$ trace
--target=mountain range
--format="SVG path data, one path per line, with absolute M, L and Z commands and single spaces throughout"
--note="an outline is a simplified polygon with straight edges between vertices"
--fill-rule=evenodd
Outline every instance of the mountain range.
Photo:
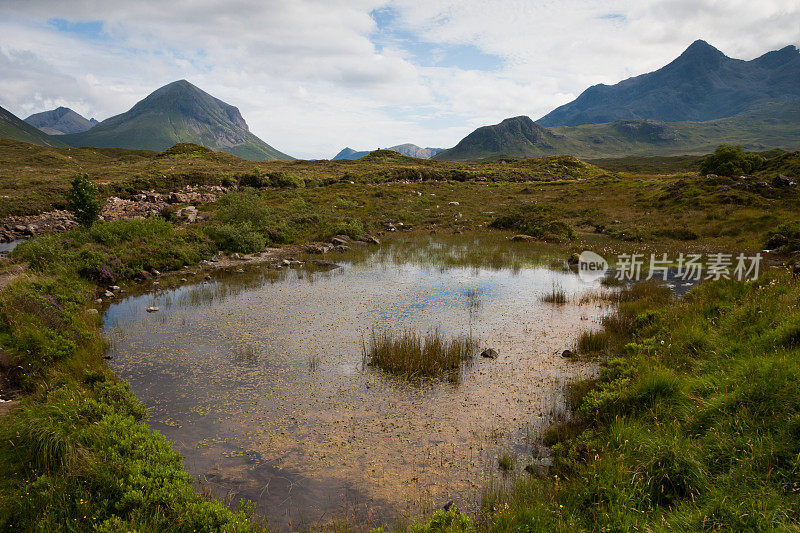
M 90 129 L 99 123 L 94 119 L 87 119 L 69 108 L 63 107 L 59 107 L 55 109 L 31 115 L 25 119 L 25 122 L 35 127 L 49 135 L 59 135 L 77 133 L 81 133 Z
M 743 144 L 747 149 L 760 150 L 778 148 L 793 150 L 800 148 L 800 51 L 792 46 L 773 51 L 751 61 L 732 59 L 704 41 L 696 41 L 679 57 L 660 70 L 628 79 L 612 86 L 598 85 L 589 88 L 573 101 L 558 108 L 535 122 L 526 116 L 510 118 L 495 125 L 478 128 L 453 147 L 433 156 L 438 160 L 469 160 L 566 154 L 587 158 L 615 157 L 623 155 L 663 155 L 708 153 L 720 144 Z
M 45 133 L 20 119 L 12 113 L 0 106 L 0 138 L 8 138 L 33 144 L 45 146 L 67 146 L 61 140 Z
M 754 151 L 775 148 L 794 150 L 800 148 L 800 51 L 791 45 L 748 61 L 730 58 L 704 41 L 698 40 L 664 68 L 610 85 L 593 85 L 572 102 L 562 105 L 535 122 L 527 116 L 512 117 L 497 124 L 476 129 L 451 149 L 424 148 L 405 143 L 388 149 L 411 157 L 444 160 L 474 160 L 566 154 L 585 158 L 708 153 L 720 144 L 741 144 Z M 214 97 L 183 79 L 160 88 L 125 112 L 97 124 L 64 107 L 30 116 L 24 121 L 0 107 L 0 136 L 47 146 L 84 146 L 156 150 L 162 151 L 178 143 L 193 143 L 251 160 L 292 159 L 252 134 L 238 109 Z M 370 153 L 345 148 L 333 159 L 357 159 Z
M 442 148 L 431 148 L 429 147 L 423 148 L 413 144 L 407 143 L 387 148 L 386 150 L 397 152 L 407 156 L 422 159 L 429 159 L 443 150 Z M 359 159 L 371 153 L 371 151 L 357 151 L 350 148 L 346 147 L 331 159 L 334 160 L 343 160 L 341 159 L 355 160 Z
M 800 97 L 800 54 L 794 45 L 770 52 L 750 61 L 745 61 L 728 57 L 705 41 L 697 40 L 672 62 L 653 72 L 630 78 L 610 86 L 600 84 L 588 88 L 575 100 L 557 108 L 537 121 L 544 126 L 573 126 L 627 120 L 647 119 L 668 122 L 691 121 L 706 121 L 734 116 L 768 102 L 787 97 Z

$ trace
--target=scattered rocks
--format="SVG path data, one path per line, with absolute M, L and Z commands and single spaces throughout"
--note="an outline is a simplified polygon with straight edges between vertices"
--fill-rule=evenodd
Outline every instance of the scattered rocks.
M 360 242 L 364 242 L 368 244 L 380 245 L 381 244 L 380 240 L 375 237 L 371 235 L 365 235 L 360 238 Z
M 481 357 L 493 359 L 497 359 L 499 355 L 497 351 L 492 348 L 488 348 L 481 352 Z
M 114 298 L 114 293 L 110 291 L 105 291 L 104 293 L 104 297 L 108 299 L 110 299 Z
M 774 250 L 779 248 L 788 244 L 789 240 L 785 235 L 779 234 L 773 234 L 769 239 L 766 244 L 766 249 L 770 250 Z
M 797 183 L 793 180 L 787 176 L 781 174 L 777 176 L 773 179 L 771 183 L 773 187 L 779 188 L 796 187 Z
M 350 248 L 350 247 L 346 245 L 338 245 L 333 248 L 333 250 L 336 252 L 343 253 L 351 249 Z
M 40 233 L 45 233 L 62 232 L 77 226 L 77 223 L 69 212 L 64 210 L 56 210 L 37 215 L 27 216 L 13 216 L 0 220 L 0 242 L 11 242 L 17 240 L 29 238 L 34 235 Z

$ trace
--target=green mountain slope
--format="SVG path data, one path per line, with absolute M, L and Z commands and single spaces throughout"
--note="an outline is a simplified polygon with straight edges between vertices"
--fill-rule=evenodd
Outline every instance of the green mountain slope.
M 770 52 L 750 61 L 730 58 L 704 41 L 698 40 L 676 59 L 659 70 L 628 79 L 611 86 L 601 84 L 590 87 L 575 100 L 552 111 L 537 122 L 544 126 L 571 126 L 629 120 L 651 119 L 668 122 L 689 121 L 705 121 L 733 116 L 787 97 L 800 98 L 800 52 L 793 45 Z
M 43 146 L 65 146 L 65 144 L 58 139 L 50 136 L 41 131 L 20 119 L 10 112 L 0 106 L 0 138 L 7 138 Z
M 69 108 L 59 107 L 55 109 L 31 115 L 25 119 L 25 122 L 51 135 L 56 135 L 78 133 L 84 132 L 90 129 L 99 122 L 93 119 L 89 120 Z
M 694 154 L 710 153 L 718 144 L 743 144 L 747 150 L 761 151 L 776 148 L 795 150 L 800 149 L 800 99 L 788 98 L 766 103 L 734 117 L 704 122 L 677 122 L 667 123 L 648 120 L 625 120 L 608 123 L 544 128 L 527 117 L 518 117 L 506 120 L 497 125 L 479 128 L 465 138 L 454 147 L 436 155 L 433 159 L 449 161 L 533 157 L 561 154 L 590 159 L 607 157 Z
M 252 134 L 237 108 L 217 99 L 183 79 L 169 84 L 155 91 L 128 111 L 105 120 L 86 132 L 62 136 L 63 140 L 73 146 L 113 147 L 162 151 L 178 143 L 192 143 L 232 154 L 247 160 L 258 160 L 293 159 Z

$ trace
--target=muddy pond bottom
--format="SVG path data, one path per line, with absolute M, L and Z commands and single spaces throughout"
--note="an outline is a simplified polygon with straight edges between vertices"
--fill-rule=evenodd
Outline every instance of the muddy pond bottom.
M 157 293 L 129 297 L 109 307 L 104 316 L 112 369 L 131 384 L 136 396 L 148 407 L 148 425 L 164 434 L 183 457 L 188 470 L 204 488 L 234 504 L 240 497 L 255 501 L 257 513 L 280 530 L 348 523 L 376 526 L 442 506 L 451 499 L 464 510 L 475 505 L 487 480 L 498 475 L 498 455 L 512 454 L 517 472 L 536 460 L 536 439 L 552 420 L 565 414 L 564 385 L 597 372 L 595 365 L 559 357 L 563 350 L 572 347 L 581 332 L 595 328 L 607 309 L 590 296 L 600 285 L 585 284 L 574 273 L 533 266 L 520 268 L 446 267 L 412 259 L 397 262 L 382 249 L 328 272 L 277 271 L 255 266 L 243 272 L 219 272 L 214 280 Z M 386 329 L 424 333 L 437 329 L 445 336 L 472 335 L 481 348 L 492 347 L 501 355 L 495 361 L 477 356 L 456 384 L 439 380 L 409 381 L 362 364 L 363 342 L 372 334 Z M 569 302 L 561 306 L 541 301 L 554 287 L 565 290 Z M 157 313 L 145 312 L 152 305 L 160 307 Z

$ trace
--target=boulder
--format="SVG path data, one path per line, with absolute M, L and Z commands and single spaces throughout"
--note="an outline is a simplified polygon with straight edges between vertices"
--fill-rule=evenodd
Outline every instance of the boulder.
M 344 236 L 335 236 L 337 237 L 333 237 L 330 241 L 334 246 L 345 246 L 350 242 L 349 238 L 348 238 Z
M 766 244 L 766 249 L 773 250 L 777 249 L 788 244 L 789 240 L 785 235 L 779 234 L 773 234 L 769 239 Z
M 159 310 L 159 308 L 155 306 L 151 306 L 146 309 L 147 312 L 150 313 L 158 312 Z
M 565 358 L 570 358 L 574 356 L 574 353 L 570 350 L 567 349 L 562 352 L 561 356 Z
M 796 182 L 787 176 L 783 175 L 779 175 L 772 179 L 771 183 L 773 187 L 780 188 L 793 187 L 798 186 Z
M 487 348 L 480 353 L 481 357 L 487 358 L 494 359 L 498 358 L 499 355 L 497 351 L 492 348 Z

